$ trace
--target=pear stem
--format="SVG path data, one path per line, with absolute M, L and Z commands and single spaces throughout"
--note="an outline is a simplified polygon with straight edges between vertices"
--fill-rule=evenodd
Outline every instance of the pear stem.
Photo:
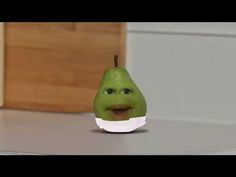
M 118 55 L 115 55 L 114 58 L 114 66 L 117 67 L 118 67 Z

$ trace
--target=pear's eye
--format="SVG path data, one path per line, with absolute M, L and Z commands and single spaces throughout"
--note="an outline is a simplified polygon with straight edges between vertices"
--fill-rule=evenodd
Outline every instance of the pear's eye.
M 132 91 L 132 90 L 127 88 L 123 88 L 125 89 L 122 89 L 121 93 L 127 95 L 133 92 Z
M 109 88 L 105 90 L 105 94 L 110 95 L 115 93 L 115 90 L 110 88 Z

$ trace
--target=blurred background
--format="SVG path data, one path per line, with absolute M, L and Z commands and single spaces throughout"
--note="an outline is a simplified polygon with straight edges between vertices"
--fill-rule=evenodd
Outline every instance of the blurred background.
M 2 75 L 2 92 L 1 99 L 3 108 L 56 112 L 92 112 L 92 102 L 99 84 L 100 80 L 105 69 L 113 66 L 113 55 L 120 54 L 120 65 L 126 67 L 144 93 L 148 103 L 148 113 L 152 118 L 161 119 L 178 119 L 204 121 L 235 122 L 236 112 L 236 85 L 235 81 L 236 47 L 236 23 L 83 23 L 1 23 L 2 36 L 0 53 L 2 57 L 1 63 Z
M 148 106 L 150 117 L 155 118 L 174 119 L 178 119 L 201 122 L 236 123 L 236 84 L 235 80 L 236 72 L 235 68 L 236 64 L 236 23 L 128 23 L 127 32 L 127 66 L 129 70 L 133 75 L 144 92 L 148 101 Z

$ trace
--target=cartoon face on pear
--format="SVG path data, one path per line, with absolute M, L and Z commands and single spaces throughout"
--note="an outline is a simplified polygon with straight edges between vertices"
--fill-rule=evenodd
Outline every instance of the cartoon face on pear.
M 94 100 L 94 110 L 96 117 L 104 120 L 111 121 L 117 121 L 128 120 L 132 118 L 142 117 L 146 115 L 147 108 L 145 99 L 143 95 L 135 83 L 126 69 L 118 66 L 118 56 L 116 55 L 114 60 L 115 62 L 115 67 L 107 69 L 104 73 L 98 90 L 96 96 Z

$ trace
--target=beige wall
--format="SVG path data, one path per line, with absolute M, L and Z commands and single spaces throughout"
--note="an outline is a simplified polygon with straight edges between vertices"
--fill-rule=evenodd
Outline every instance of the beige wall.
M 3 50 L 4 52 L 3 48 L 4 44 L 2 43 L 4 42 L 3 37 L 4 37 L 3 30 L 3 24 L 1 21 L 0 26 L 0 106 L 2 106 L 3 102 L 3 63 L 4 57 Z
M 127 68 L 144 94 L 147 100 L 149 117 L 159 119 L 163 118 L 193 121 L 229 123 L 236 123 L 236 85 L 235 78 L 236 72 L 235 68 L 236 64 L 236 23 L 128 23 L 127 34 Z

